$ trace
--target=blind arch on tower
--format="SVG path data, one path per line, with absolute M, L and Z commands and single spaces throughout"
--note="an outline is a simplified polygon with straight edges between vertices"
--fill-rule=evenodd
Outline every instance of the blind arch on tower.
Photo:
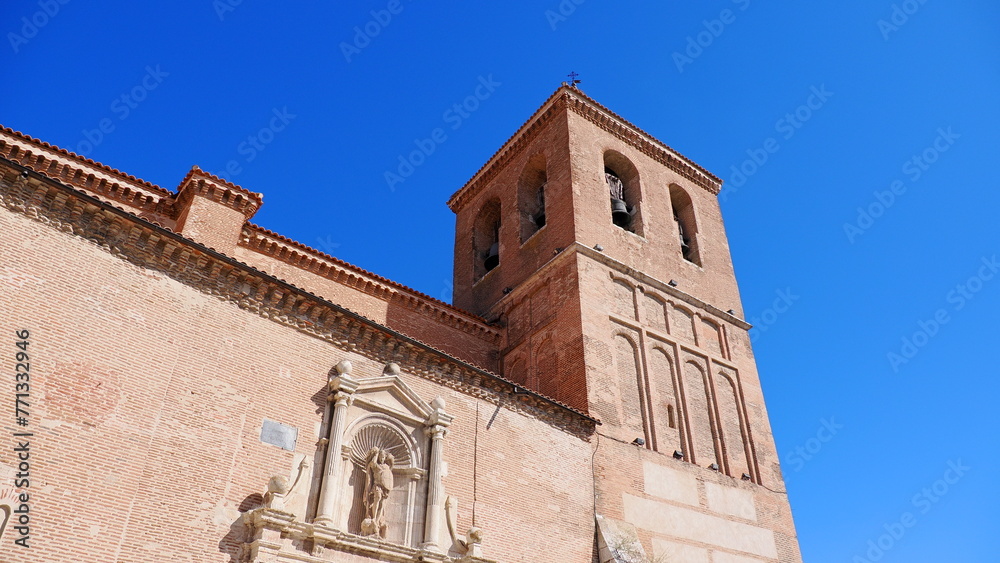
M 685 404 L 685 410 L 690 447 L 686 453 L 687 460 L 705 467 L 718 462 L 715 448 L 715 443 L 710 406 L 710 393 L 706 373 L 703 367 L 694 361 L 688 360 L 683 365 L 683 380 Z

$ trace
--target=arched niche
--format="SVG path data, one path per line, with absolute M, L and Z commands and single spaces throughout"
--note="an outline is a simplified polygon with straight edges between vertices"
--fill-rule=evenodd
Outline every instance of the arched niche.
M 427 473 L 423 461 L 425 438 L 415 431 L 384 415 L 370 415 L 355 421 L 345 434 L 344 461 L 346 482 L 346 531 L 363 536 L 375 534 L 387 541 L 402 545 L 415 546 L 414 538 L 422 539 L 426 498 L 425 478 Z M 380 480 L 390 490 L 388 496 L 380 501 L 384 509 L 384 530 L 365 526 L 365 519 L 372 519 L 373 497 L 382 493 L 374 480 Z
M 684 386 L 685 410 L 687 425 L 691 446 L 690 451 L 685 452 L 687 460 L 704 467 L 718 462 L 715 448 L 715 444 L 710 406 L 709 388 L 705 370 L 700 364 L 694 361 L 688 360 L 683 363 L 682 381 Z
M 635 290 L 633 285 L 623 278 L 612 277 L 612 285 L 613 295 L 611 301 L 611 311 L 615 314 L 622 317 L 633 320 L 636 318 L 634 298 Z

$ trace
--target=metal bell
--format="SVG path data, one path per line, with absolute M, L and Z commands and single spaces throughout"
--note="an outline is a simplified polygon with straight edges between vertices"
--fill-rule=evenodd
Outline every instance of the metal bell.
M 627 205 L 623 200 L 612 198 L 611 201 L 612 215 L 613 223 L 617 226 L 624 228 L 626 228 L 631 224 L 632 216 L 628 209 Z
M 488 272 L 495 268 L 495 267 L 499 265 L 499 248 L 498 243 L 493 243 L 490 247 L 487 253 L 484 263 L 485 270 Z

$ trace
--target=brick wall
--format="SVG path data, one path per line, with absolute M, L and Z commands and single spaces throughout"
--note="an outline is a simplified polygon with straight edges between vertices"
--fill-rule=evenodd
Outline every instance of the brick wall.
M 343 359 L 353 360 L 358 377 L 379 375 L 385 363 L 348 351 L 183 284 L 167 275 L 123 261 L 93 243 L 4 209 L 0 211 L 0 251 L 5 259 L 0 306 L 10 313 L 5 320 L 11 348 L 15 326 L 31 330 L 32 373 L 31 562 L 177 561 L 232 561 L 246 536 L 239 518 L 274 474 L 290 475 L 297 455 L 314 459 L 325 405 L 325 380 L 332 366 Z M 565 554 L 566 560 L 587 561 L 593 541 L 589 442 L 509 402 L 497 407 L 498 398 L 478 398 L 409 373 L 404 364 L 402 376 L 426 402 L 443 395 L 455 419 L 444 450 L 448 468 L 444 489 L 460 500 L 459 529 L 471 527 L 474 505 L 477 525 L 485 531 L 487 555 L 502 561 L 533 561 L 539 551 Z M 259 441 L 260 427 L 264 418 L 296 427 L 299 433 L 294 453 Z M 0 467 L 13 468 L 10 419 L 4 419 Z M 9 535 L 0 553 L 10 553 Z

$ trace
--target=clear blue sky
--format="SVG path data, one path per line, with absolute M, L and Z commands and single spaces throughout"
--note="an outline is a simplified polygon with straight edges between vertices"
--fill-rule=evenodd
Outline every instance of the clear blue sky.
M 996 562 L 999 443 L 992 430 L 999 388 L 996 356 L 1000 279 L 987 265 L 1000 251 L 996 162 L 1000 75 L 1000 5 L 984 0 L 856 0 L 768 3 L 761 0 L 716 0 L 696 3 L 581 0 L 477 3 L 370 0 L 352 3 L 195 1 L 103 3 L 49 0 L 49 17 L 35 1 L 7 1 L 2 16 L 0 123 L 172 189 L 194 163 L 266 195 L 257 223 L 439 298 L 449 299 L 454 218 L 444 203 L 573 70 L 581 74 L 583 91 L 726 180 L 723 211 L 747 315 L 759 325 L 755 350 L 806 562 Z M 438 126 L 448 135 L 403 182 L 389 187 L 384 175 Z M 474 92 L 481 79 L 499 83 L 475 111 L 458 117 L 447 110 Z M 889 528 L 900 538 L 882 537 L 885 554 L 865 553 Z M 949 474 L 949 462 L 971 468 Z M 371 38 L 355 37 L 367 25 Z

